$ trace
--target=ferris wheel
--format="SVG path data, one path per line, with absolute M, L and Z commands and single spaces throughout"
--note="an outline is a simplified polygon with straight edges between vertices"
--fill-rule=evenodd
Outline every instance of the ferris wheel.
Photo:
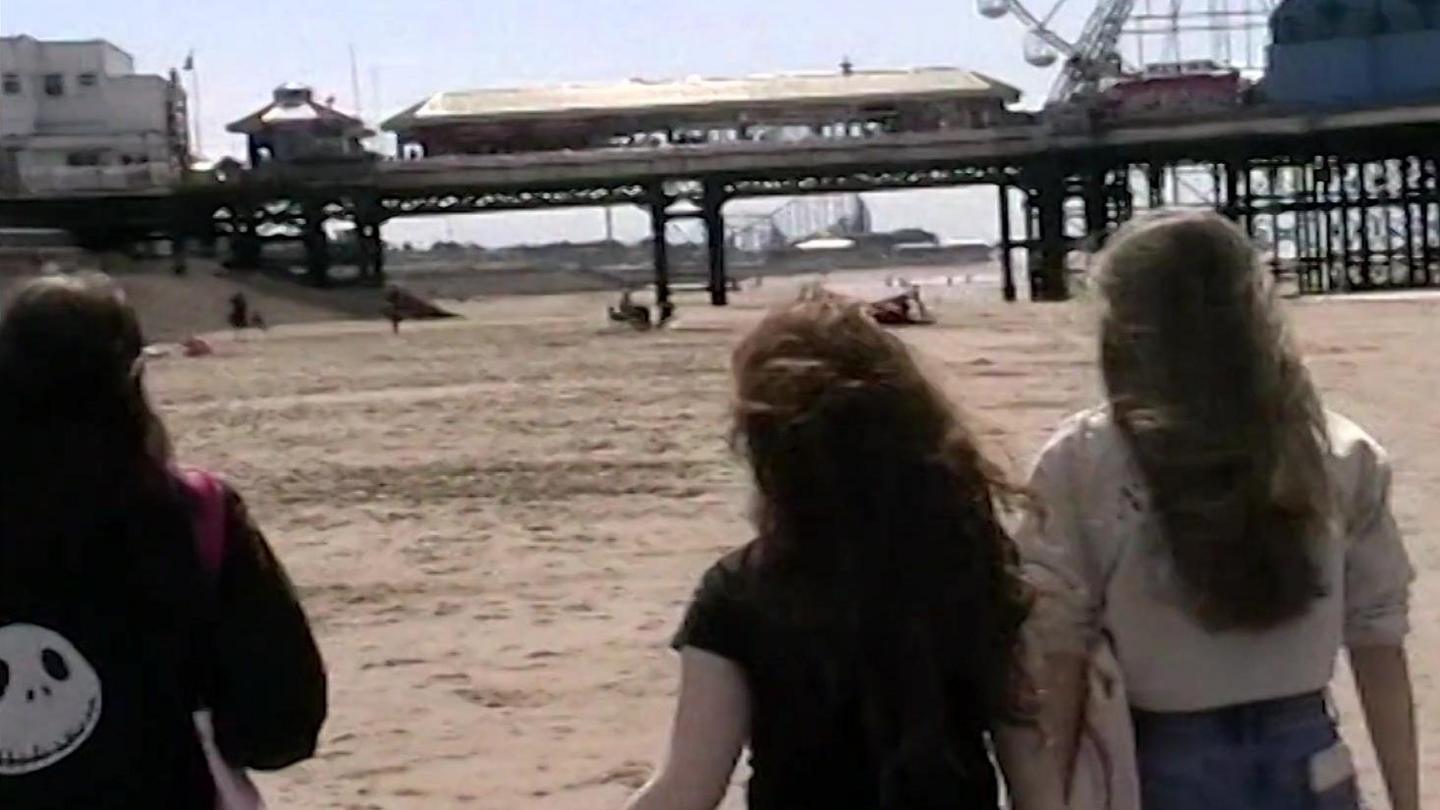
M 989 19 L 1012 18 L 1026 28 L 1021 48 L 1027 63 L 1040 69 L 1062 64 L 1049 99 L 1058 103 L 1098 89 L 1108 81 L 1141 74 L 1154 67 L 1235 70 L 1249 73 L 1263 66 L 1269 18 L 1279 0 L 1096 0 L 1088 15 L 1069 0 L 976 0 L 978 14 Z

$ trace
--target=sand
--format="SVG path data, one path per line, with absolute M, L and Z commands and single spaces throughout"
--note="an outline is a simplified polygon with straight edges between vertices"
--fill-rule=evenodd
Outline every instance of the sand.
M 676 330 L 642 335 L 604 324 L 605 295 L 499 299 L 461 306 L 465 320 L 410 325 L 396 338 L 379 322 L 316 323 L 235 339 L 217 334 L 214 358 L 160 358 L 151 365 L 151 383 L 186 461 L 222 470 L 245 495 L 301 590 L 327 658 L 332 680 L 332 711 L 317 759 L 261 781 L 275 808 L 617 808 L 646 776 L 666 734 L 677 669 L 666 644 L 698 575 L 721 552 L 748 539 L 745 475 L 724 444 L 728 346 L 768 303 L 792 293 L 793 283 L 768 282 L 725 311 L 685 297 Z M 1434 410 L 1440 372 L 1440 301 L 1314 301 L 1290 305 L 1327 401 L 1364 423 L 1392 450 L 1396 472 L 1394 503 L 1418 569 L 1412 646 L 1432 802 L 1440 786 L 1440 504 L 1440 422 Z M 1089 312 L 1084 304 L 1008 306 L 945 288 L 936 327 L 905 331 L 1013 466 L 1022 467 L 1059 419 L 1096 399 Z M 1338 692 L 1372 798 L 1378 785 L 1348 685 Z M 725 807 L 742 807 L 737 787 Z

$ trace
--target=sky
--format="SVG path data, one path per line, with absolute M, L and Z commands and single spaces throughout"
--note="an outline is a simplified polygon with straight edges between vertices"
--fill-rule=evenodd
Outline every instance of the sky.
M 1022 57 L 1023 27 L 1013 19 L 989 20 L 978 15 L 974 0 L 722 0 L 660 3 L 637 0 L 349 0 L 345 2 L 170 0 L 0 0 L 0 35 L 28 34 L 41 39 L 108 39 L 134 55 L 139 72 L 165 73 L 194 53 L 199 115 L 205 156 L 243 155 L 243 138 L 225 133 L 224 126 L 266 104 L 273 87 L 292 80 L 313 86 L 320 100 L 333 95 L 341 110 L 355 111 L 350 52 L 353 46 L 360 86 L 359 111 L 371 125 L 436 92 L 468 88 L 770 72 L 835 69 L 847 55 L 859 69 L 951 65 L 981 71 L 1021 88 L 1029 105 L 1042 102 L 1055 72 L 1029 66 Z M 426 242 L 446 236 L 493 245 L 600 238 L 604 231 L 602 212 L 581 210 L 393 222 L 386 230 L 386 240 Z M 866 196 L 878 228 L 926 227 L 949 239 L 991 237 L 997 232 L 993 189 L 891 193 Z M 636 208 L 616 212 L 617 237 L 636 241 L 648 234 L 647 218 Z M 744 211 L 764 210 L 778 204 L 773 200 L 735 203 Z M 1053 0 L 1034 0 L 1030 7 L 1043 16 Z M 1092 0 L 1065 11 L 1088 14 Z

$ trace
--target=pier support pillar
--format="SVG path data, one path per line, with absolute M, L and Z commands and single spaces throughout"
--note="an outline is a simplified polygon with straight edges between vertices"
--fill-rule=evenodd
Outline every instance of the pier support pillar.
M 170 239 L 171 249 L 172 271 L 175 276 L 185 276 L 188 270 L 188 238 L 182 233 L 174 233 Z
M 1222 215 L 1235 222 L 1239 221 L 1241 208 L 1239 196 L 1239 166 L 1233 162 L 1227 162 L 1223 165 L 1224 183 L 1224 198 L 1221 210 Z
M 673 308 L 670 293 L 670 273 L 668 249 L 666 237 L 669 201 L 663 190 L 656 188 L 651 196 L 650 207 L 654 272 L 655 301 L 661 318 Z
M 386 277 L 385 262 L 386 246 L 382 234 L 382 224 L 378 222 L 372 225 L 374 252 L 372 258 L 372 277 L 376 286 L 383 286 Z
M 725 199 L 723 187 L 715 181 L 705 181 L 701 211 L 706 233 L 708 268 L 708 286 L 711 304 L 715 306 L 727 306 L 728 302 L 727 246 L 723 210 Z
M 256 232 L 255 222 L 245 205 L 235 205 L 232 209 L 235 213 L 235 218 L 229 237 L 230 264 L 233 268 L 251 270 L 259 268 L 262 252 L 262 244 Z
M 1103 246 L 1109 231 L 1109 221 L 1107 191 L 1105 182 L 1106 172 L 1097 169 L 1086 173 L 1082 181 L 1082 196 L 1083 200 L 1086 243 L 1091 250 L 1098 250 Z
M 1418 210 L 1419 215 L 1421 280 L 1426 285 L 1433 283 L 1436 261 L 1437 234 L 1440 230 L 1435 221 L 1437 197 L 1440 197 L 1440 186 L 1436 177 L 1436 160 L 1433 156 L 1422 155 L 1417 158 L 1417 187 L 1421 194 Z
M 1029 263 L 1031 277 L 1032 300 L 1045 301 L 1062 301 L 1068 299 L 1068 281 L 1066 275 L 1066 243 L 1064 231 L 1064 186 L 1059 173 L 1048 173 L 1040 178 L 1035 193 L 1035 201 L 1038 237 L 1032 244 L 1033 254 Z
M 1146 173 L 1148 200 L 1148 206 L 1152 209 L 1162 208 L 1165 204 L 1164 197 L 1164 166 L 1153 162 L 1146 166 Z
M 364 286 L 382 286 L 384 279 L 384 254 L 385 248 L 381 233 L 381 225 L 376 222 L 367 222 L 362 220 L 357 223 L 357 244 L 359 256 L 359 281 Z
M 1012 258 L 1012 230 L 1010 200 L 1010 188 L 1008 184 L 1003 183 L 998 186 L 999 218 L 999 262 L 1002 273 L 1003 295 L 1005 302 L 1016 302 L 1017 295 Z
M 261 242 L 253 232 L 237 233 L 232 236 L 232 242 L 230 248 L 234 267 L 242 269 L 255 269 L 259 266 L 262 253 Z
M 331 261 L 329 239 L 324 227 L 323 213 L 306 213 L 302 240 L 306 259 L 307 281 L 311 286 L 326 287 L 330 283 L 329 273 Z

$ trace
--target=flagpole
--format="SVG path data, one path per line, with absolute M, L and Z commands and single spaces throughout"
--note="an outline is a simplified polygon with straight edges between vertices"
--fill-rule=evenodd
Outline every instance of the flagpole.
M 191 108 L 193 112 L 195 155 L 203 157 L 203 127 L 201 111 L 200 81 L 194 58 L 194 51 L 192 50 L 186 59 L 186 69 L 191 74 L 192 96 Z
M 360 82 L 355 47 L 351 42 L 349 49 L 350 66 L 355 115 L 358 118 L 363 119 L 363 107 Z

